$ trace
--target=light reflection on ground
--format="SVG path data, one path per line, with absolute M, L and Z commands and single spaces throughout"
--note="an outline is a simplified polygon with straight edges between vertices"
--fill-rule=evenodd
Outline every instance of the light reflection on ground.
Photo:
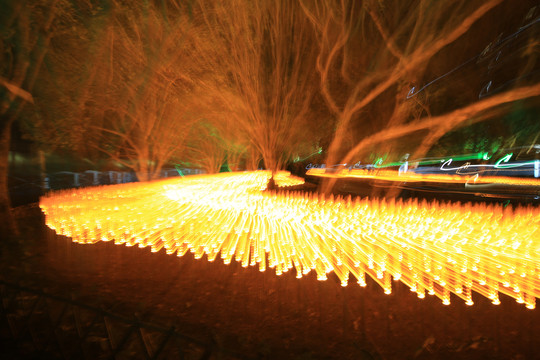
M 228 265 L 233 259 L 245 266 L 258 266 L 261 271 L 271 268 L 279 275 L 294 268 L 298 278 L 315 270 L 318 279 L 323 280 L 333 271 L 345 287 L 351 277 L 363 287 L 367 275 L 374 279 L 388 294 L 392 292 L 392 280 L 402 281 L 422 299 L 428 294 L 438 296 L 445 304 L 449 304 L 451 292 L 472 306 L 472 291 L 491 299 L 494 304 L 500 304 L 499 293 L 503 293 L 532 309 L 540 292 L 540 209 L 531 207 L 515 208 L 481 204 L 475 205 L 432 203 L 413 201 L 391 201 L 345 198 L 287 191 L 264 192 L 270 172 L 259 171 L 185 177 L 145 183 L 133 183 L 53 192 L 42 198 L 40 205 L 46 216 L 46 224 L 60 234 L 72 237 L 75 242 L 89 244 L 101 241 L 110 241 L 128 246 L 151 247 L 153 253 L 163 249 L 169 254 L 185 255 L 189 250 L 197 258 L 207 257 L 212 262 L 219 256 Z M 278 186 L 301 184 L 303 180 L 282 172 L 277 177 Z

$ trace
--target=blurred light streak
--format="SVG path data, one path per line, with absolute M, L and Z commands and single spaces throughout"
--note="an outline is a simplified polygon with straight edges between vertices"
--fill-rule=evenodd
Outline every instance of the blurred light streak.
M 405 173 L 392 170 L 379 170 L 373 171 L 361 169 L 357 169 L 349 170 L 345 169 L 338 172 L 327 173 L 325 169 L 314 169 L 307 171 L 306 175 L 330 178 L 356 178 L 371 179 L 402 182 L 426 182 L 449 183 L 459 183 L 468 184 L 472 181 L 476 184 L 494 184 L 520 186 L 540 186 L 540 179 L 534 178 L 526 178 L 503 176 L 481 176 L 477 173 L 469 174 L 470 176 L 452 175 L 443 173 L 439 174 L 425 174 L 410 172 Z
M 107 241 L 128 246 L 149 247 L 153 253 L 164 249 L 167 253 L 182 256 L 189 251 L 198 259 L 205 256 L 212 262 L 219 256 L 226 265 L 234 259 L 244 267 L 257 265 L 260 271 L 273 268 L 277 276 L 294 268 L 298 279 L 314 270 L 319 280 L 327 280 L 327 274 L 333 271 L 344 286 L 352 279 L 364 287 L 368 275 L 389 295 L 392 291 L 392 279 L 402 281 L 421 299 L 434 294 L 447 306 L 453 293 L 469 305 L 473 305 L 472 292 L 479 293 L 499 305 L 499 293 L 506 294 L 533 310 L 540 291 L 540 209 L 532 207 L 506 207 L 482 204 L 474 205 L 466 204 L 372 199 L 325 197 L 320 194 L 280 190 L 276 192 L 263 191 L 271 174 L 267 171 L 194 176 L 142 183 L 133 183 L 53 192 L 41 198 L 40 206 L 46 217 L 46 224 L 59 234 L 72 237 L 74 242 L 85 244 Z M 276 183 L 282 187 L 304 182 L 283 172 L 276 175 Z

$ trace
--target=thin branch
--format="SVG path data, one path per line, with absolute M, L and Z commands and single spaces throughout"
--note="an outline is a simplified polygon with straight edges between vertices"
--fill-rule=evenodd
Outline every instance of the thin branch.
M 123 160 L 117 155 L 93 143 L 90 143 L 90 145 L 99 151 L 103 152 L 104 153 L 110 157 L 110 158 L 119 163 L 135 171 L 135 169 L 134 165 L 127 162 Z
M 540 95 L 540 84 L 524 87 L 512 90 L 477 102 L 473 104 L 441 116 L 423 118 L 412 123 L 395 127 L 390 129 L 381 131 L 364 139 L 355 146 L 344 158 L 341 162 L 348 163 L 363 148 L 385 141 L 399 138 L 417 131 L 437 127 L 452 128 L 471 118 L 481 112 L 500 105 L 511 102 Z
M 402 60 L 403 58 L 403 53 L 398 48 L 394 41 L 389 36 L 387 32 L 382 23 L 382 19 L 379 16 L 374 8 L 373 2 L 366 2 L 365 6 L 368 12 L 376 26 L 388 49 L 397 59 Z

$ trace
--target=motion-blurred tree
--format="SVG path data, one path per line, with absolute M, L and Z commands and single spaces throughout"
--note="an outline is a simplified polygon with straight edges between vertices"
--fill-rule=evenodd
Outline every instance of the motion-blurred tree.
M 133 170 L 141 181 L 157 178 L 162 167 L 175 154 L 183 150 L 190 127 L 199 117 L 198 110 L 204 103 L 205 97 L 196 91 L 195 81 L 203 81 L 204 71 L 191 66 L 193 57 L 194 25 L 187 11 L 183 6 L 173 2 L 158 4 L 152 2 L 134 4 L 130 2 L 112 1 L 110 26 L 105 40 L 108 48 L 96 66 L 104 70 L 109 78 L 106 90 L 96 85 L 94 95 L 105 90 L 108 96 L 94 102 L 89 110 L 90 116 L 101 118 L 103 122 L 94 121 L 94 129 L 101 131 L 100 135 L 94 142 L 99 149 L 116 161 Z
M 214 90 L 231 109 L 231 125 L 244 133 L 250 141 L 250 145 L 260 153 L 267 169 L 274 171 L 281 168 L 301 141 L 314 141 L 305 137 L 316 125 L 307 121 L 313 97 L 317 90 L 313 85 L 313 72 L 315 56 L 314 35 L 308 22 L 297 2 L 278 0 L 257 1 L 235 0 L 226 2 L 201 1 L 199 11 L 205 22 L 214 46 L 202 60 L 206 62 L 215 74 Z
M 50 59 L 48 87 L 44 85 L 43 106 L 51 114 L 58 111 L 55 106 L 61 105 L 62 112 L 55 120 L 45 119 L 36 133 L 45 134 L 40 128 L 59 135 L 66 126 L 72 129 L 70 147 L 85 147 L 86 153 L 92 153 L 87 147 L 92 147 L 116 163 L 133 170 L 140 180 L 149 180 L 158 177 L 162 167 L 175 155 L 183 150 L 191 124 L 200 117 L 198 113 L 206 98 L 197 92 L 196 81 L 204 80 L 204 69 L 196 69 L 191 64 L 195 28 L 189 12 L 181 2 L 171 1 L 161 3 L 147 2 L 134 4 L 128 1 L 112 0 L 99 5 L 88 5 L 88 15 L 72 35 L 58 43 Z
M 399 83 L 408 84 L 418 70 L 421 75 L 426 68 L 426 64 L 448 46 L 454 43 L 470 30 L 472 26 L 504 0 L 477 1 L 440 1 L 418 0 L 413 3 L 396 1 L 365 1 L 362 7 L 358 2 L 345 0 L 320 3 L 300 2 L 318 35 L 317 70 L 319 74 L 321 91 L 328 106 L 336 117 L 336 130 L 327 155 L 327 164 L 348 163 L 368 146 L 397 139 L 421 130 L 428 130 L 430 135 L 425 140 L 431 143 L 462 122 L 487 110 L 506 102 L 537 95 L 538 87 L 533 86 L 510 91 L 506 96 L 493 96 L 475 103 L 456 103 L 463 108 L 450 112 L 445 116 L 438 114 L 431 119 L 427 111 L 420 118 L 401 105 L 406 99 L 416 95 L 420 90 L 412 86 L 407 93 Z M 351 129 L 361 127 L 366 130 L 362 140 L 343 150 L 344 143 Z M 387 115 L 380 111 L 375 112 L 376 119 L 369 117 L 370 111 L 379 102 L 394 110 Z M 328 192 L 336 181 L 331 179 L 323 188 Z M 416 145 L 423 143 L 416 140 Z
M 61 31 L 57 30 L 43 61 L 44 65 L 41 69 L 33 91 L 34 106 L 25 108 L 20 116 L 21 126 L 24 132 L 24 136 L 35 144 L 38 150 L 42 182 L 47 177 L 46 158 L 53 153 L 64 152 L 74 153 L 92 163 L 99 155 L 88 143 L 89 124 L 81 120 L 85 116 L 84 104 L 94 96 L 90 90 L 98 77 L 102 74 L 96 66 L 90 66 L 103 54 L 104 48 L 101 41 L 106 32 L 108 16 L 108 10 L 99 6 L 86 3 L 76 3 L 73 11 L 79 15 L 71 18 Z
M 52 38 L 69 24 L 73 15 L 73 8 L 71 2 L 64 0 L 54 1 L 29 1 L 1 2 L 0 7 L 0 234 L 16 233 L 16 228 L 11 215 L 8 187 L 8 157 L 11 139 L 11 128 L 13 123 L 20 118 L 21 113 L 26 105 L 33 102 L 32 92 L 37 79 Z
M 226 145 L 221 135 L 216 127 L 210 121 L 201 121 L 192 127 L 186 150 L 182 156 L 182 159 L 203 169 L 208 174 L 218 173 L 221 167 L 224 162 L 226 154 Z

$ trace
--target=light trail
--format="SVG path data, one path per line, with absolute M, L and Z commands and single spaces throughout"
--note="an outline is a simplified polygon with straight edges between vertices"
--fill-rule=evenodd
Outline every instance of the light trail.
M 314 169 L 313 173 L 318 174 L 327 169 L 333 168 L 339 171 L 348 169 L 348 171 L 366 169 L 385 169 L 393 167 L 404 167 L 408 168 L 408 164 L 415 164 L 415 166 L 441 164 L 440 171 L 455 171 L 461 174 L 460 170 L 484 171 L 487 169 L 505 170 L 518 171 L 523 170 L 521 168 L 526 166 L 534 168 L 533 173 L 535 178 L 540 177 L 540 160 L 536 160 L 516 162 L 509 163 L 514 153 L 508 153 L 493 164 L 474 164 L 468 163 L 455 167 L 450 167 L 453 161 L 476 160 L 488 160 L 492 157 L 486 152 L 480 152 L 480 153 L 459 155 L 448 158 L 433 158 L 417 160 L 408 160 L 388 163 L 384 163 L 384 159 L 380 157 L 372 164 L 360 165 L 360 161 L 351 166 L 346 166 L 349 164 L 338 164 L 327 166 L 324 164 L 319 165 L 310 163 L 306 166 L 306 170 L 310 170 Z M 540 145 L 532 145 L 531 147 L 536 147 Z
M 354 178 L 371 179 L 401 182 L 428 182 L 445 183 L 482 184 L 491 184 L 521 186 L 538 186 L 540 189 L 540 179 L 536 178 L 525 178 L 502 176 L 479 176 L 478 173 L 470 174 L 472 176 L 452 175 L 443 173 L 437 174 L 430 173 L 428 174 L 415 173 L 411 171 L 405 173 L 392 170 L 373 170 L 355 169 L 349 170 L 345 169 L 337 172 L 327 173 L 325 169 L 311 169 L 306 172 L 306 175 L 330 178 Z
M 228 265 L 233 259 L 245 266 L 257 266 L 261 272 L 270 267 L 279 275 L 294 268 L 298 278 L 315 270 L 318 280 L 325 280 L 332 270 L 345 287 L 351 278 L 362 286 L 366 286 L 366 276 L 370 276 L 388 294 L 392 292 L 392 279 L 405 283 L 420 299 L 428 294 L 436 296 L 449 305 L 452 293 L 461 298 L 469 305 L 473 305 L 472 292 L 479 293 L 499 305 L 499 293 L 506 294 L 533 310 L 540 291 L 540 209 L 532 207 L 513 208 L 482 204 L 475 205 L 455 203 L 356 199 L 330 196 L 326 198 L 319 194 L 285 191 L 271 192 L 263 191 L 270 176 L 269 172 L 247 172 L 185 177 L 145 183 L 134 183 L 52 192 L 41 199 L 40 206 L 46 216 L 46 224 L 60 234 L 72 237 L 74 242 L 86 244 L 107 241 L 128 246 L 151 247 L 152 253 L 164 249 L 167 253 L 182 256 L 190 250 L 198 260 L 206 255 L 209 262 L 219 257 Z M 277 177 L 278 185 L 294 185 L 304 181 L 281 172 Z

